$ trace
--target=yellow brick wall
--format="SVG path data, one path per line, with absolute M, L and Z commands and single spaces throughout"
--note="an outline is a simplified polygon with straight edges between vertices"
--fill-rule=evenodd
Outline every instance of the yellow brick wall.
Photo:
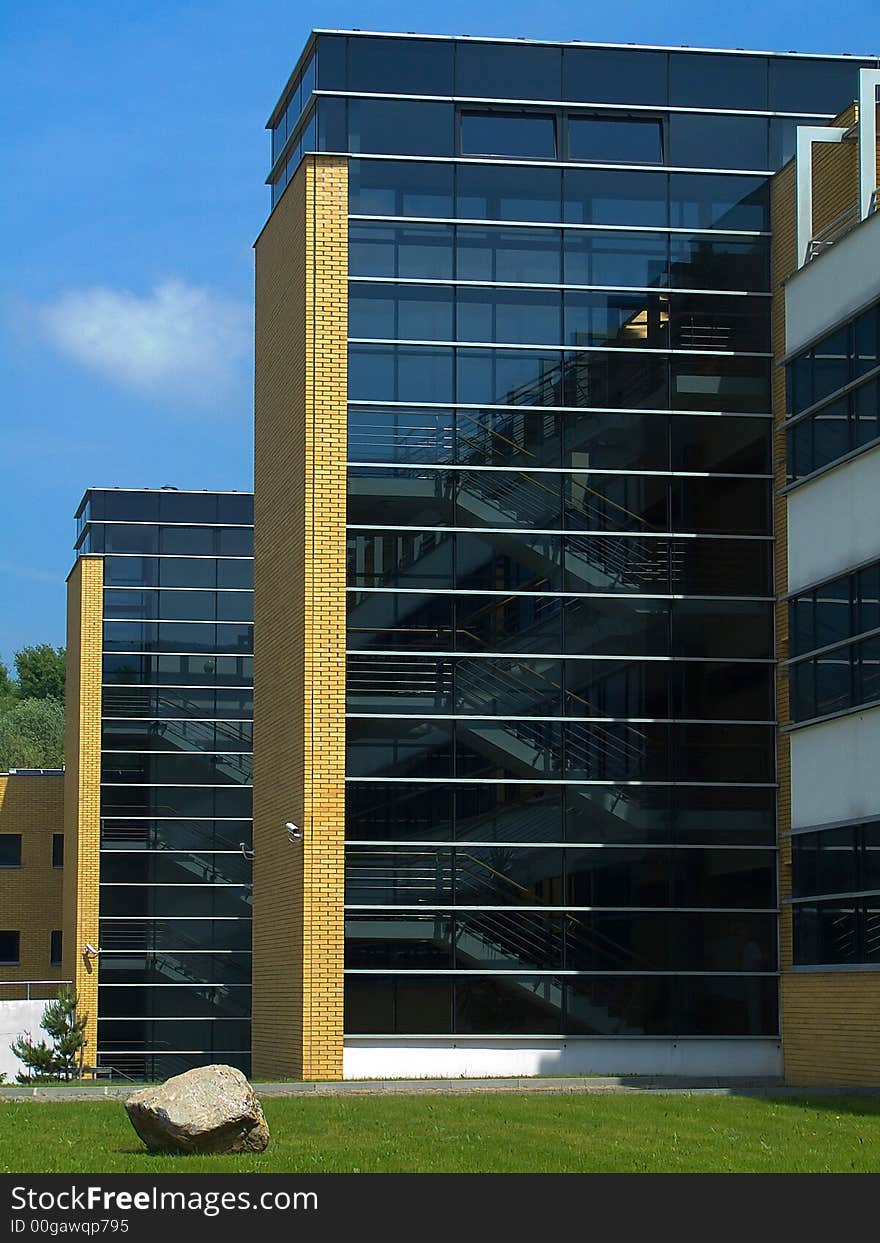
M 0 930 L 20 932 L 20 964 L 16 967 L 0 965 L 0 982 L 61 980 L 64 976 L 61 965 L 51 963 L 51 931 L 63 930 L 63 871 L 52 866 L 53 834 L 64 832 L 64 778 L 60 775 L 0 774 L 0 835 L 17 834 L 22 836 L 20 868 L 0 869 Z M 0 986 L 0 999 L 15 999 L 25 995 L 19 990 Z M 51 990 L 44 990 L 36 996 L 51 995 Z
M 814 236 L 851 208 L 857 208 L 859 201 L 858 139 L 854 136 L 839 143 L 822 143 L 813 145 L 812 164 L 813 208 L 813 232 Z M 857 117 L 857 106 L 854 102 L 830 124 L 839 127 L 849 127 L 855 124 Z
M 793 972 L 791 906 L 782 904 L 780 924 L 781 1014 L 784 1073 L 787 1082 L 799 1085 L 880 1085 L 880 974 L 871 972 Z M 796 240 L 795 165 L 790 163 L 775 177 L 772 187 L 772 278 L 773 351 L 777 361 L 785 355 L 785 282 L 796 269 Z M 852 140 L 837 144 L 817 144 L 813 149 L 813 235 L 858 202 L 858 148 Z M 779 662 L 788 658 L 788 609 L 783 597 L 787 590 L 787 501 L 778 491 L 786 484 L 785 453 L 785 371 L 779 364 L 774 369 L 773 385 L 776 560 L 776 651 Z M 779 734 L 778 769 L 779 894 L 781 903 L 792 894 L 790 821 L 791 817 L 790 748 L 787 734 Z M 787 672 L 780 667 L 777 678 L 777 710 L 780 727 L 790 723 Z M 857 117 L 854 104 L 831 123 L 842 126 L 852 125 Z
M 796 1085 L 819 1085 L 880 1086 L 880 972 L 790 972 L 782 978 L 783 1053 L 786 1082 Z
M 87 961 L 82 952 L 86 943 L 99 946 L 100 780 L 103 582 L 103 560 L 99 556 L 80 556 L 68 579 L 67 628 L 65 759 L 64 977 L 73 980 L 80 999 L 80 1012 L 88 1014 L 86 1063 L 94 1064 L 97 1050 L 98 966 L 96 959 Z
M 344 814 L 346 345 L 347 327 L 347 164 L 343 158 L 307 156 L 256 243 L 255 534 L 255 623 L 253 1076 L 336 1079 L 342 1076 Z M 291 846 L 283 827 L 290 820 L 303 829 L 303 841 Z

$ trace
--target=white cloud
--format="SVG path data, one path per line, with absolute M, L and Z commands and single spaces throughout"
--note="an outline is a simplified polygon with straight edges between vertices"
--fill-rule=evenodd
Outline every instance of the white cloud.
M 67 291 L 42 310 L 41 317 L 45 332 L 58 349 L 76 361 L 125 387 L 152 395 L 206 404 L 229 399 L 231 388 L 239 394 L 248 378 L 252 336 L 251 309 L 244 303 L 176 279 L 162 282 L 147 296 L 101 287 Z

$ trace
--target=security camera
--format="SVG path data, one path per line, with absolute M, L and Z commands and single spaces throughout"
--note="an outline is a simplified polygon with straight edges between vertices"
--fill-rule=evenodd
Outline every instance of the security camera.
M 93 957 L 97 957 L 99 954 L 99 950 L 90 943 L 86 943 L 83 951 L 86 956 Z
M 303 837 L 303 830 L 291 822 L 287 822 L 285 825 L 286 832 L 291 843 L 301 841 Z

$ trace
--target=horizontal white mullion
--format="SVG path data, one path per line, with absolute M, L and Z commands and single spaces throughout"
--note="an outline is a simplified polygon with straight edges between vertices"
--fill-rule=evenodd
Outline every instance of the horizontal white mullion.
M 102 653 L 104 657 L 129 656 L 145 656 L 153 658 L 172 657 L 182 657 L 208 659 L 215 659 L 220 657 L 253 660 L 253 652 L 212 650 L 197 652 L 193 652 L 177 650 L 167 651 L 144 651 L 140 649 L 111 649 L 105 647 Z M 103 685 L 116 689 L 121 689 L 134 685 L 126 683 L 111 683 Z M 200 689 L 240 689 L 234 686 L 211 685 Z M 145 684 L 158 686 L 161 684 Z
M 100 783 L 102 788 L 111 789 L 192 789 L 249 790 L 253 788 L 251 782 L 235 783 L 231 782 L 218 784 L 202 783 L 192 783 L 181 781 L 172 781 L 150 782 L 138 780 L 134 780 L 126 782 L 110 782 L 104 781 Z M 119 819 L 128 818 L 123 814 L 114 814 L 105 818 Z M 211 819 L 211 816 L 205 816 L 204 819 Z
M 252 916 L 219 916 L 215 915 L 203 916 L 193 916 L 175 915 L 161 916 L 152 914 L 145 916 L 100 915 L 99 919 L 101 923 L 128 922 L 143 924 L 165 923 L 182 921 L 193 922 L 239 922 L 248 923 L 252 922 Z M 193 950 L 192 952 L 206 952 L 199 950 Z M 167 952 L 162 950 L 148 952 Z M 228 952 L 243 952 L 234 950 Z
M 346 903 L 343 910 L 377 914 L 383 918 L 398 914 L 429 914 L 434 911 L 449 914 L 460 912 L 478 913 L 559 914 L 601 912 L 628 914 L 643 913 L 661 913 L 754 914 L 769 915 L 780 914 L 777 907 L 746 908 L 663 906 L 622 906 L 528 905 L 503 905 L 403 904 L 391 906 L 384 904 L 352 904 Z
M 540 159 L 501 157 L 403 155 L 364 151 L 321 151 L 321 155 L 350 159 L 362 159 L 425 163 L 446 163 L 472 165 L 495 165 L 523 167 L 578 168 L 636 172 L 655 172 L 662 175 L 672 173 L 741 176 L 766 179 L 775 175 L 775 170 L 755 169 L 709 168 L 671 165 L 580 161 L 565 161 L 557 159 Z
M 251 756 L 252 752 L 248 750 L 235 750 L 201 749 L 197 748 L 186 750 L 175 747 L 171 749 L 143 749 L 112 747 L 101 747 L 101 755 L 191 755 L 208 757 L 213 756 Z
M 739 230 L 708 227 L 704 228 L 680 226 L 636 225 L 518 220 L 472 217 L 412 216 L 384 214 L 350 213 L 348 219 L 360 223 L 373 221 L 390 224 L 419 224 L 468 225 L 486 228 L 516 229 L 521 228 L 611 233 L 650 233 L 664 235 L 688 235 L 756 238 L 773 236 L 769 230 Z
M 252 989 L 252 984 L 233 982 L 220 982 L 178 983 L 152 982 L 146 983 L 124 982 L 106 983 L 102 981 L 99 988 L 142 988 L 146 989 L 157 988 L 167 989 L 172 988 L 194 988 L 198 989 L 207 988 L 229 988 Z
M 507 289 L 614 292 L 629 294 L 639 293 L 669 295 L 679 294 L 772 299 L 772 293 L 765 291 L 657 286 L 580 284 L 564 282 L 516 282 L 496 280 L 479 280 L 455 278 L 403 277 L 349 275 L 348 280 L 350 284 L 375 284 L 453 287 L 460 286 L 471 288 Z
M 105 590 L 112 591 L 134 591 L 147 592 L 162 591 L 193 592 L 207 594 L 241 593 L 253 595 L 253 588 L 230 588 L 208 587 L 163 586 L 148 584 L 137 585 L 125 584 L 116 585 L 110 584 L 105 584 Z M 103 555 L 111 556 L 116 555 L 111 553 Z
M 148 618 L 140 617 L 126 618 L 109 616 L 105 616 L 101 619 L 106 623 L 122 622 L 126 623 L 188 625 L 253 626 L 253 621 L 242 620 L 238 621 L 224 621 L 204 619 L 189 619 L 152 617 Z
M 348 406 L 355 407 L 419 410 L 424 409 L 494 411 L 506 412 L 511 415 L 523 413 L 561 413 L 582 416 L 586 414 L 603 413 L 618 415 L 629 414 L 686 417 L 752 418 L 770 421 L 774 418 L 772 412 L 763 413 L 717 410 L 702 410 L 666 408 L 636 408 L 593 406 L 584 407 L 568 406 L 548 406 L 485 402 L 481 403 L 449 401 L 443 402 L 391 401 L 377 399 L 358 399 L 348 398 Z
M 778 782 L 726 782 L 617 780 L 613 779 L 591 780 L 564 778 L 513 778 L 509 777 L 495 778 L 407 776 L 354 776 L 346 774 L 345 781 L 352 783 L 387 783 L 417 785 L 431 784 L 448 785 L 532 785 L 600 787 L 703 788 L 732 789 L 778 789 Z
M 591 119 L 590 113 L 622 112 L 628 114 L 636 112 L 645 113 L 654 118 L 660 113 L 675 113 L 723 116 L 777 117 L 817 121 L 833 119 L 834 114 L 792 112 L 767 109 L 721 108 L 665 104 L 642 104 L 587 102 L 568 100 L 552 100 L 487 97 L 452 94 L 418 94 L 315 88 L 313 95 L 329 97 L 402 100 L 409 102 L 439 102 L 470 106 L 505 108 L 547 108 L 565 111 L 570 114 L 569 119 Z M 632 44 L 618 45 L 634 51 Z M 675 48 L 676 51 L 692 49 Z
M 683 356 L 694 358 L 714 357 L 735 358 L 754 358 L 773 359 L 773 352 L 763 352 L 707 349 L 699 350 L 672 347 L 666 348 L 602 345 L 587 346 L 552 344 L 513 343 L 458 340 L 387 338 L 366 338 L 348 337 L 348 345 L 424 347 L 467 349 L 489 349 L 505 351 L 523 351 L 588 354 L 593 353 L 648 356 L 654 357 Z
M 634 967 L 611 970 L 576 970 L 560 968 L 531 968 L 527 967 L 503 969 L 487 967 L 483 968 L 461 968 L 429 969 L 386 967 L 382 968 L 344 968 L 344 975 L 374 976 L 417 976 L 463 978 L 505 976 L 511 977 L 566 978 L 589 977 L 721 977 L 744 978 L 778 978 L 780 971 L 739 971 L 656 970 Z M 542 1039 L 542 1035 L 533 1033 L 531 1037 L 522 1036 L 523 1039 Z M 621 1038 L 615 1034 L 607 1038 L 616 1039 Z M 371 1038 L 360 1034 L 356 1038 Z M 660 1037 L 660 1039 L 675 1039 L 672 1037 Z M 483 1039 L 495 1039 L 488 1036 Z
M 145 822 L 160 821 L 166 823 L 234 823 L 246 825 L 252 824 L 252 817 L 243 816 L 225 817 L 210 814 L 199 816 L 164 816 L 160 814 L 149 814 L 141 816 L 123 813 L 118 815 L 114 814 L 101 817 L 102 827 L 107 820 L 124 820 L 128 822 Z M 110 848 L 106 848 L 108 853 L 123 853 L 120 851 L 115 851 Z
M 254 561 L 253 555 L 205 554 L 144 552 L 124 551 L 105 551 L 97 555 L 105 557 L 136 557 L 140 559 L 160 558 L 172 560 L 206 560 L 217 561 L 221 560 Z M 212 588 L 202 588 L 198 590 L 216 590 Z M 105 583 L 105 589 L 113 585 Z M 230 590 L 240 590 L 234 588 Z
M 162 520 L 139 520 L 108 518 L 104 519 L 90 518 L 85 522 L 86 526 L 103 526 L 110 525 L 117 526 L 162 527 L 215 529 L 216 530 L 234 529 L 253 530 L 254 524 L 215 522 L 210 523 L 194 522 L 174 522 Z
M 202 891 L 206 890 L 210 891 L 221 888 L 252 888 L 251 882 L 223 882 L 211 880 L 203 882 L 148 882 L 122 881 L 118 882 L 100 881 L 100 888 L 110 888 L 114 887 L 127 888 L 167 889 L 191 888 Z
M 505 528 L 426 525 L 413 526 L 389 523 L 381 524 L 346 523 L 346 529 L 353 531 L 398 531 L 428 534 L 435 532 L 515 535 L 525 537 L 544 535 L 576 537 L 606 537 L 626 539 L 694 539 L 743 540 L 763 542 L 772 542 L 775 537 L 771 535 L 687 532 L 674 530 L 666 531 L 647 531 L 639 529 L 634 531 L 544 528 L 518 527 Z
M 118 1022 L 160 1023 L 169 1022 L 250 1022 L 249 1016 L 191 1016 L 187 1015 L 175 1016 L 116 1016 L 98 1015 L 98 1022 L 108 1024 Z M 145 1056 L 160 1056 L 164 1054 L 172 1054 L 171 1050 L 150 1048 L 132 1051 L 141 1053 Z M 98 1052 L 104 1056 L 110 1057 L 117 1056 L 122 1050 L 110 1050 L 102 1049 L 99 1034 Z M 189 987 L 204 987 L 204 985 L 193 985 Z M 242 1050 L 244 1054 L 249 1050 Z M 164 987 L 159 984 L 155 987 Z
M 417 720 L 425 724 L 432 721 L 449 721 L 480 722 L 484 724 L 493 724 L 509 722 L 536 723 L 601 724 L 606 725 L 615 724 L 678 725 L 771 726 L 778 723 L 772 719 L 708 718 L 663 717 L 571 716 L 524 716 L 507 713 L 492 716 L 485 713 L 401 713 L 390 711 L 379 713 L 345 711 L 345 719 L 377 719 L 389 722 L 400 720 Z
M 427 462 L 362 461 L 348 460 L 346 464 L 350 467 L 377 469 L 392 469 L 396 471 L 430 470 L 460 472 L 494 472 L 519 476 L 535 474 L 551 474 L 569 476 L 606 476 L 680 478 L 741 478 L 774 480 L 773 473 L 750 474 L 704 471 L 656 470 L 636 470 L 574 467 L 546 467 L 526 465 L 504 466 Z
M 162 715 L 143 716 L 137 715 L 116 716 L 102 715 L 102 721 L 110 721 L 131 722 L 142 721 L 176 723 L 191 723 L 214 724 L 218 723 L 234 725 L 251 723 L 252 718 L 244 717 L 190 717 Z
M 434 657 L 472 659 L 511 659 L 520 662 L 531 660 L 583 660 L 612 661 L 670 663 L 674 662 L 697 663 L 758 664 L 776 665 L 773 657 L 758 658 L 738 657 L 675 656 L 670 654 L 629 656 L 603 653 L 548 653 L 526 652 L 518 650 L 503 652 L 480 652 L 420 649 L 346 649 L 345 654 L 353 656 Z
M 454 840 L 368 839 L 346 839 L 343 844 L 348 848 L 356 849 L 366 848 L 368 853 L 372 847 L 395 847 L 409 852 L 410 848 L 452 848 L 463 850 L 474 848 L 511 848 L 531 850 L 556 849 L 589 850 L 684 850 L 762 851 L 778 855 L 779 846 L 769 845 L 715 844 L 711 842 L 697 843 L 654 842 L 648 843 L 631 842 L 627 843 L 601 842 L 540 842 L 491 840 L 484 841 L 465 839 Z
M 152 859 L 156 854 L 161 859 L 195 859 L 214 858 L 214 855 L 233 855 L 241 859 L 241 848 L 234 850 L 214 850 L 210 848 L 201 848 L 192 845 L 188 850 L 182 846 L 175 846 L 171 849 L 160 846 L 145 850 L 141 847 L 137 848 L 113 850 L 107 846 L 101 846 L 101 854 L 107 859 L 116 859 L 117 855 L 130 854 L 139 859 L 147 858 Z M 102 881 L 102 884 L 109 884 L 109 881 Z
M 102 682 L 102 690 L 148 690 L 158 692 L 184 690 L 230 691 L 246 693 L 252 693 L 252 688 L 248 686 L 240 686 L 228 684 L 188 684 L 152 683 L 132 683 Z M 104 656 L 117 654 L 124 655 L 133 653 L 112 653 L 104 652 Z M 139 653 L 143 655 L 157 655 L 153 653 Z M 207 653 L 203 655 L 213 656 L 215 653 Z M 247 720 L 251 718 L 238 718 Z M 171 655 L 179 655 L 178 652 Z
M 534 591 L 487 589 L 396 587 L 360 587 L 346 586 L 346 593 L 450 595 L 459 596 L 478 596 L 558 598 L 575 599 L 654 600 L 685 601 L 690 600 L 727 602 L 736 601 L 775 603 L 775 596 L 728 596 L 694 595 L 682 593 L 657 593 Z

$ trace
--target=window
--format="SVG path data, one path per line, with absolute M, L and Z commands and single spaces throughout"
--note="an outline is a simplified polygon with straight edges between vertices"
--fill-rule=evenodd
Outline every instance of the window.
M 556 159 L 556 119 L 552 114 L 488 112 L 463 112 L 461 118 L 461 154 L 468 156 L 489 156 L 540 159 Z
M 642 50 L 632 51 L 615 48 L 576 48 L 566 47 L 563 51 L 563 99 L 593 103 L 609 103 L 661 105 L 667 103 L 667 53 Z
M 456 44 L 455 65 L 455 95 L 473 98 L 498 98 L 513 97 L 518 99 L 555 100 L 560 98 L 562 55 L 560 47 L 515 45 L 509 43 L 462 40 Z
M 356 152 L 410 155 L 434 155 L 451 156 L 453 152 L 453 105 L 444 103 L 367 99 L 349 99 L 348 106 L 349 152 Z
M 17 965 L 20 960 L 20 933 L 16 931 L 0 931 L 0 965 Z
M 766 170 L 769 159 L 768 145 L 769 137 L 768 119 L 759 117 L 707 115 L 680 113 L 671 115 L 669 123 L 669 143 L 668 160 L 670 164 L 698 168 L 728 168 Z
M 62 868 L 64 863 L 64 833 L 53 833 L 52 838 L 52 864 L 53 868 Z
M 2 834 L 0 838 L 0 868 L 21 868 L 21 848 L 22 838 L 20 834 Z
M 50 934 L 50 962 L 52 966 L 60 965 L 62 961 L 63 945 L 63 932 L 60 930 L 53 930 Z
M 661 163 L 663 159 L 662 124 L 658 119 L 638 119 L 596 116 L 592 117 L 570 117 L 568 124 L 568 157 L 571 161 L 633 163 Z
M 708 53 L 673 52 L 669 58 L 669 103 L 675 106 L 691 106 L 763 110 L 767 108 L 768 61 L 762 57 L 751 55 L 723 55 Z

